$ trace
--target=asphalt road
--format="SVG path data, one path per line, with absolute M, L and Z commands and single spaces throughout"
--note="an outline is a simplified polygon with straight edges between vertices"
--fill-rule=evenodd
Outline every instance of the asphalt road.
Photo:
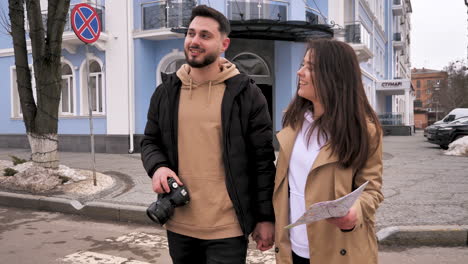
M 112 222 L 97 221 L 77 216 L 7 207 L 0 207 L 0 249 L 1 263 L 37 264 L 46 263 L 100 264 L 104 263 L 115 264 L 125 263 L 136 264 L 159 263 L 171 263 L 168 253 L 165 232 L 158 228 L 148 225 L 141 225 Z M 382 248 L 379 254 L 380 264 L 413 264 L 468 263 L 468 248 L 429 248 Z M 274 253 L 270 250 L 266 254 L 252 249 L 255 243 L 251 243 L 249 251 L 248 264 L 274 264 Z

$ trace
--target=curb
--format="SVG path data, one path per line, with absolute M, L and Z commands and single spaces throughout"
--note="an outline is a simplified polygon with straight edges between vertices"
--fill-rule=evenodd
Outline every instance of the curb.
M 36 195 L 5 192 L 0 192 L 0 205 L 14 207 L 72 214 L 83 216 L 96 219 L 123 222 L 129 222 L 141 224 L 148 224 L 156 226 L 146 215 L 146 207 L 141 206 L 127 205 L 105 202 L 90 202 L 83 205 L 76 200 L 58 197 L 52 197 Z M 428 226 L 400 226 L 388 227 L 381 230 L 376 234 L 379 244 L 386 246 L 405 246 L 409 247 L 430 246 L 450 246 L 454 247 L 463 246 L 468 246 L 468 225 Z
M 146 216 L 146 207 L 141 206 L 127 205 L 105 202 L 88 202 L 83 205 L 78 201 L 65 198 L 55 197 L 50 197 L 37 195 L 23 194 L 4 192 L 0 192 L 0 205 L 12 207 L 40 210 L 85 216 L 96 219 L 123 222 L 129 222 L 143 224 L 155 224 Z
M 449 225 L 445 226 L 397 226 L 385 228 L 376 233 L 380 245 L 393 246 L 450 246 L 454 247 L 461 246 L 468 246 L 468 225 Z

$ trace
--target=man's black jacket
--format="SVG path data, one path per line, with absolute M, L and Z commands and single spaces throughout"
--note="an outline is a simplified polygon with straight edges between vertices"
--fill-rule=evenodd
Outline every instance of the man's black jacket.
M 265 98 L 259 89 L 249 77 L 243 74 L 239 74 L 225 81 L 226 87 L 221 106 L 223 159 L 225 171 L 227 191 L 232 201 L 242 230 L 246 237 L 252 232 L 257 222 L 264 221 L 274 222 L 274 214 L 272 200 L 275 173 L 272 124 Z M 144 139 L 141 143 L 142 151 L 141 155 L 144 167 L 150 178 L 159 167 L 168 167 L 178 175 L 178 147 L 177 143 L 178 127 L 178 111 L 181 82 L 174 72 L 173 74 L 162 74 L 163 83 L 157 88 L 152 97 L 148 113 Z

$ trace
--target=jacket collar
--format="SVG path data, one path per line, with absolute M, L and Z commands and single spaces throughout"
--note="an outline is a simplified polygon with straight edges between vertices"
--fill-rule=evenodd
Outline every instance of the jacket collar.
M 283 155 L 284 162 L 289 166 L 289 164 L 296 137 L 299 131 L 298 129 L 293 129 L 288 126 L 277 133 L 277 138 L 281 148 Z M 330 163 L 339 162 L 338 158 L 336 154 L 331 155 L 332 152 L 329 144 L 325 144 L 322 148 L 317 156 L 311 169 L 312 171 L 320 167 Z M 284 177 L 285 175 L 280 176 Z

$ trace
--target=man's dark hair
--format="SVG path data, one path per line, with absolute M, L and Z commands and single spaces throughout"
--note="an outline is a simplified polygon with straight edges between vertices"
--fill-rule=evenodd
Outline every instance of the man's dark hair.
M 192 12 L 189 24 L 193 21 L 194 18 L 198 16 L 211 18 L 217 21 L 219 25 L 219 33 L 223 33 L 227 36 L 229 35 L 231 31 L 230 24 L 227 18 L 221 13 L 215 9 L 212 8 L 205 5 L 199 5 L 192 9 Z

